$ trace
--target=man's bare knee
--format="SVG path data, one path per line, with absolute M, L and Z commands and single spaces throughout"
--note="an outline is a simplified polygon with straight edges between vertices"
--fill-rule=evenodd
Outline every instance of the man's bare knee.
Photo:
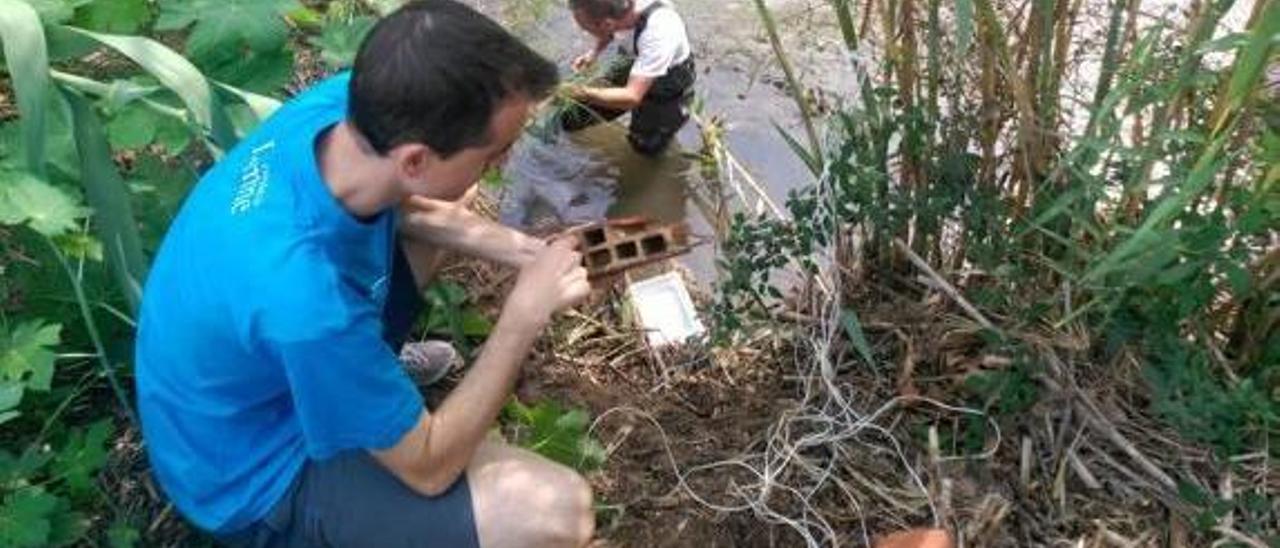
M 584 478 L 572 470 L 527 451 L 500 444 L 485 444 L 477 455 L 480 461 L 467 474 L 474 480 L 473 493 L 482 545 L 495 547 L 516 546 L 581 547 L 589 543 L 595 531 L 593 497 L 589 485 Z
M 595 516 L 592 490 L 587 481 L 581 476 L 572 472 L 568 472 L 560 489 L 564 497 L 563 505 L 559 510 L 560 514 L 551 526 L 555 529 L 548 534 L 555 545 L 581 547 L 588 544 L 594 535 L 595 523 Z
M 530 545 L 579 548 L 588 544 L 592 538 L 595 526 L 593 496 L 590 486 L 584 478 L 571 470 L 557 465 L 541 487 L 541 495 L 533 498 L 547 502 L 540 518 L 527 522 L 527 538 L 531 540 Z

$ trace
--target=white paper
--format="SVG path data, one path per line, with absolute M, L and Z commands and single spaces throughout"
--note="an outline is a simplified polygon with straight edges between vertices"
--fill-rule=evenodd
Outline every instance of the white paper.
M 673 272 L 647 279 L 630 285 L 628 292 L 639 319 L 641 326 L 645 329 L 648 342 L 655 347 L 676 343 L 681 343 L 704 332 L 705 328 L 698 318 L 690 296 L 682 278 Z

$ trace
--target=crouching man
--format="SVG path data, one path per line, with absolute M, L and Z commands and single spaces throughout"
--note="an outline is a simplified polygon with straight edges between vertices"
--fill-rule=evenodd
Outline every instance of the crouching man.
M 583 546 L 593 535 L 592 497 L 586 481 L 568 468 L 487 438 L 532 344 L 557 310 L 576 304 L 591 291 L 577 253 L 564 241 L 546 244 L 480 218 L 450 203 L 465 195 L 485 170 L 502 165 L 535 105 L 557 85 L 556 69 L 490 20 L 454 0 L 414 1 L 379 22 L 363 43 L 352 71 L 332 77 L 289 101 L 203 176 L 169 229 L 146 282 L 137 341 L 137 391 L 144 435 L 156 479 L 184 516 L 225 543 L 236 546 Z M 429 412 L 397 355 L 412 322 L 426 263 L 444 247 L 505 262 L 521 270 L 481 356 L 441 406 Z

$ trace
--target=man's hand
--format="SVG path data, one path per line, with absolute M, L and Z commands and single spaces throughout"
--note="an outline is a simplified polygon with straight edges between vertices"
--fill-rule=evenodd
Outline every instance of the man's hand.
M 561 83 L 558 95 L 564 96 L 575 101 L 582 101 L 584 98 L 584 93 L 587 87 L 577 83 Z
M 549 322 L 552 313 L 572 306 L 583 300 L 591 291 L 586 269 L 581 266 L 581 254 L 574 250 L 576 242 L 571 238 L 560 238 L 539 251 L 533 261 L 524 266 L 521 270 L 515 287 L 507 300 L 503 315 L 510 314 L 541 328 Z
M 596 61 L 598 57 L 598 50 L 594 49 L 576 57 L 570 64 L 571 69 L 576 73 L 581 72 L 591 67 Z

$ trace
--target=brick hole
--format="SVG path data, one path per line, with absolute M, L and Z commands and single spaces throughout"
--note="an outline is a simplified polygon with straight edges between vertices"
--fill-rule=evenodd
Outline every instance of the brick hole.
M 619 259 L 625 260 L 635 258 L 639 256 L 639 251 L 636 242 L 626 242 L 620 243 L 616 248 Z
M 660 234 L 646 237 L 641 240 L 641 246 L 646 256 L 658 254 L 665 252 L 668 248 L 667 242 L 664 236 Z
M 603 228 L 597 228 L 588 230 L 583 233 L 583 237 L 587 246 L 592 247 L 605 243 L 606 239 L 606 235 Z
M 602 249 L 590 253 L 587 258 L 589 266 L 593 268 L 598 268 L 608 266 L 612 261 L 612 255 L 610 249 Z

